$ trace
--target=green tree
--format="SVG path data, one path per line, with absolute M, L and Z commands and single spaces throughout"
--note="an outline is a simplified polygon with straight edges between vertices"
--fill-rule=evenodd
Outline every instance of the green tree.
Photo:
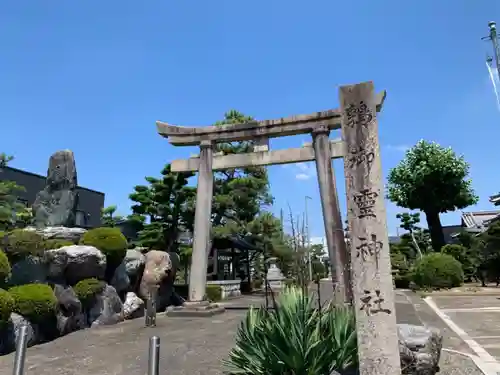
M 478 199 L 471 186 L 471 182 L 468 178 L 469 166 L 462 156 L 457 156 L 451 148 L 445 148 L 437 144 L 421 140 L 409 150 L 403 160 L 394 168 L 390 171 L 388 179 L 388 198 L 399 206 L 412 210 L 419 209 L 425 213 L 434 251 L 439 251 L 445 242 L 441 224 L 439 214 L 464 208 L 470 205 L 477 203 Z
M 214 226 L 221 226 L 228 225 L 239 228 L 238 232 L 244 234 L 249 223 L 256 218 L 260 211 L 268 205 L 272 204 L 273 199 L 270 193 L 269 183 L 267 171 L 265 167 L 258 166 L 254 167 L 234 168 L 215 172 L 214 181 L 213 220 Z M 225 155 L 252 152 L 255 141 L 240 141 L 238 142 L 232 142 L 218 143 L 216 147 L 216 151 Z M 234 110 L 225 113 L 223 120 L 214 124 L 217 126 L 248 122 L 254 119 Z
M 17 220 L 17 215 L 25 211 L 26 207 L 22 204 L 18 202 L 17 198 L 19 193 L 26 189 L 12 181 L 0 181 L 0 230 L 5 231 L 12 229 L 16 226 Z M 4 169 L 13 158 L 12 156 L 9 156 L 4 153 L 0 153 L 0 173 L 2 173 Z
M 117 207 L 116 205 L 112 205 L 107 207 L 106 207 L 101 210 L 101 225 L 105 227 L 115 227 L 119 222 L 123 220 L 123 216 L 119 215 L 116 215 Z
M 420 229 L 417 225 L 420 223 L 420 213 L 400 213 L 395 216 L 400 220 L 400 228 L 404 229 L 408 231 L 415 249 L 418 253 L 420 258 L 422 257 L 422 252 L 418 243 L 416 240 L 414 233 Z
M 190 173 L 173 173 L 168 163 L 161 172 L 161 178 L 146 177 L 147 185 L 139 185 L 134 187 L 134 192 L 128 197 L 134 202 L 129 220 L 136 224 L 140 230 L 138 236 L 138 245 L 168 251 L 178 251 L 178 236 L 184 230 L 192 231 L 194 220 L 194 208 L 195 188 L 187 186 L 189 177 L 194 175 Z

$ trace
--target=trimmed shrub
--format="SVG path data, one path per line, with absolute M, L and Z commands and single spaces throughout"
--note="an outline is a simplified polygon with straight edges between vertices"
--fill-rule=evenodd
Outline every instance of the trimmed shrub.
M 4 251 L 10 259 L 14 259 L 21 258 L 28 255 L 40 256 L 44 251 L 44 240 L 42 236 L 34 232 L 20 229 L 16 229 L 4 235 L 3 242 Z
M 206 288 L 206 295 L 208 300 L 214 302 L 220 301 L 222 298 L 222 290 L 220 286 L 214 285 L 207 285 Z
M 14 308 L 14 300 L 10 293 L 3 289 L 0 289 L 0 327 L 4 326 L 9 321 L 11 313 L 13 312 Z
M 45 241 L 44 246 L 45 249 L 48 250 L 58 249 L 62 247 L 75 245 L 74 244 L 74 243 L 70 241 L 61 239 L 50 239 Z
M 413 280 L 418 287 L 425 288 L 434 288 L 436 289 L 457 287 L 463 284 L 464 276 L 462 266 L 460 262 L 450 255 L 439 253 L 432 253 L 423 256 L 416 264 L 414 269 Z
M 447 244 L 441 248 L 441 253 L 450 255 L 462 264 L 462 268 L 464 273 L 464 279 L 467 281 L 471 281 L 476 274 L 479 266 L 479 258 L 478 253 L 464 246 L 457 244 Z
M 27 284 L 25 285 L 17 286 L 10 289 L 9 292 L 14 301 L 14 306 L 13 311 L 26 318 L 34 323 L 39 323 L 46 319 L 55 317 L 58 303 L 53 291 L 49 285 L 41 284 Z
M 401 288 L 408 289 L 412 280 L 412 273 L 406 258 L 402 253 L 394 252 L 390 254 L 391 264 L 394 282 L 396 288 Z
M 79 281 L 73 288 L 76 295 L 81 302 L 83 307 L 86 308 L 90 307 L 94 301 L 96 296 L 104 290 L 106 286 L 106 283 L 95 278 L 90 278 Z
M 93 246 L 99 249 L 108 258 L 121 261 L 125 257 L 128 246 L 127 240 L 118 228 L 100 227 L 102 228 L 95 228 L 88 231 L 83 235 L 79 243 L 83 245 Z
M 10 276 L 11 274 L 11 266 L 7 256 L 1 249 L 0 251 L 0 285 L 4 284 Z
M 114 272 L 125 256 L 127 251 L 128 245 L 127 241 L 125 237 L 118 228 L 105 227 L 95 228 L 88 231 L 83 235 L 79 243 L 81 244 L 95 247 L 104 253 L 107 262 L 105 279 L 109 282 L 113 276 Z

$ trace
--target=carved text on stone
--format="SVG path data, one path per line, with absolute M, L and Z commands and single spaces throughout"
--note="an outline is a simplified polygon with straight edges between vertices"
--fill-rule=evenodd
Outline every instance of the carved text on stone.
M 382 296 L 380 290 L 375 290 L 374 293 L 369 290 L 364 290 L 364 295 L 359 299 L 362 303 L 360 310 L 365 312 L 369 316 L 379 313 L 391 314 L 392 312 L 391 310 L 382 306 L 385 300 Z
M 372 148 L 368 149 L 362 146 L 354 146 L 349 148 L 349 152 L 347 158 L 347 164 L 348 168 L 354 168 L 359 166 L 362 164 L 366 164 L 369 170 L 370 169 L 375 157 L 375 154 Z
M 347 117 L 346 126 L 352 128 L 356 126 L 361 126 L 366 127 L 371 123 L 374 118 L 372 110 L 361 100 L 357 106 L 353 104 L 349 105 L 346 109 L 346 113 Z
M 356 246 L 357 253 L 356 257 L 361 258 L 365 261 L 374 256 L 377 263 L 377 269 L 378 267 L 378 260 L 380 253 L 383 248 L 383 242 L 377 240 L 377 236 L 375 234 L 371 234 L 370 240 L 364 237 L 359 237 L 360 244 Z
M 376 218 L 375 209 L 376 198 L 378 197 L 378 193 L 369 189 L 364 189 L 357 193 L 353 193 L 353 199 L 358 209 L 358 213 L 357 217 L 361 218 L 371 217 Z

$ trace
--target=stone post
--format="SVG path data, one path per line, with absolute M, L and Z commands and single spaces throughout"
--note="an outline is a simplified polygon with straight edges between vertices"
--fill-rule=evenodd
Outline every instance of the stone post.
M 368 82 L 356 85 L 340 87 L 340 97 L 342 116 L 342 136 L 347 148 L 344 160 L 350 240 L 353 293 L 357 330 L 360 375 L 401 375 L 394 295 L 392 281 L 381 165 L 375 100 L 373 82 Z
M 213 146 L 212 142 L 202 141 L 200 145 L 199 168 L 197 188 L 193 246 L 190 275 L 189 276 L 189 302 L 196 302 L 203 301 L 206 290 L 206 281 L 208 257 L 208 248 L 210 240 L 212 198 L 213 196 L 213 173 L 212 169 L 213 153 Z
M 336 188 L 336 183 L 331 160 L 330 144 L 329 139 L 329 129 L 325 127 L 318 127 L 313 133 L 313 145 L 315 153 L 316 164 L 321 200 L 326 237 L 332 275 L 332 281 L 336 283 L 336 297 L 346 302 L 351 300 L 350 275 L 347 256 L 346 246 Z

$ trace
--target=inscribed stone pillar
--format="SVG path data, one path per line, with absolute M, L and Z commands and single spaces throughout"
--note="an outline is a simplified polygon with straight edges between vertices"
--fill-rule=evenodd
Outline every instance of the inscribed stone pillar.
M 332 279 L 336 284 L 336 297 L 344 301 L 350 301 L 350 273 L 348 267 L 348 263 L 346 246 L 336 188 L 336 184 L 331 161 L 331 155 L 329 137 L 329 129 L 325 127 L 320 127 L 313 132 L 313 145 L 315 153 L 316 164 L 321 200 L 328 251 L 331 265 Z
M 342 116 L 342 136 L 346 145 L 345 166 L 348 217 L 349 223 L 353 296 L 356 318 L 360 375 L 401 375 L 393 286 L 392 281 L 384 200 L 376 108 L 373 83 L 368 82 L 356 85 L 340 87 L 340 97 Z
M 203 301 L 206 289 L 206 280 L 208 257 L 208 249 L 210 237 L 211 221 L 211 214 L 213 191 L 213 173 L 212 169 L 213 153 L 213 144 L 210 142 L 201 141 L 200 148 L 198 178 L 195 215 L 193 249 L 192 253 L 191 268 L 189 278 L 189 300 L 192 302 Z

